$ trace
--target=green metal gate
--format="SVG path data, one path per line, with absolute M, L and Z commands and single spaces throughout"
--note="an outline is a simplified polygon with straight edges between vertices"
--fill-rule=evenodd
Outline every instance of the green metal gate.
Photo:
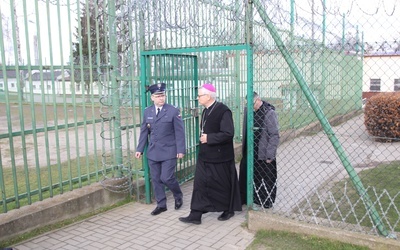
M 194 169 L 197 158 L 198 147 L 199 143 L 199 114 L 197 97 L 198 79 L 198 65 L 197 56 L 190 55 L 170 54 L 155 54 L 143 51 L 141 59 L 141 96 L 143 97 L 141 103 L 142 111 L 151 104 L 149 96 L 146 92 L 147 86 L 157 83 L 162 82 L 166 83 L 167 87 L 166 93 L 167 97 L 166 102 L 180 108 L 185 127 L 186 141 L 186 154 L 184 158 L 178 161 L 176 172 L 177 178 L 180 183 L 184 182 L 190 179 L 194 176 Z M 143 165 L 145 178 L 146 202 L 151 203 L 149 169 L 146 157 L 143 157 Z

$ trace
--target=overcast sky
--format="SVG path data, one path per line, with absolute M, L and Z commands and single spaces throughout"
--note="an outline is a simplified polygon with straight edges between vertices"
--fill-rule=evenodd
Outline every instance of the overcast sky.
M 358 27 L 359 31 L 362 31 L 364 35 L 364 41 L 373 42 L 394 41 L 400 39 L 400 18 L 400 0 L 325 0 L 327 11 L 327 30 L 336 30 L 336 32 L 341 31 L 342 26 L 340 16 L 344 15 L 347 21 L 353 25 Z M 324 0 L 294 0 L 296 4 L 295 10 L 298 16 L 311 20 L 312 16 L 312 5 L 314 8 L 314 19 L 317 25 L 321 25 L 322 21 L 323 6 L 322 4 Z M 268 2 L 277 2 L 286 9 L 290 9 L 290 0 L 285 1 L 277 0 L 268 0 Z M 348 25 L 346 29 L 350 28 Z
M 38 15 L 36 15 L 36 8 L 34 0 L 26 0 L 26 6 L 27 19 L 24 18 L 24 0 L 14 0 L 16 4 L 21 47 L 21 55 L 25 63 L 27 62 L 27 40 L 29 43 L 31 60 L 34 64 L 34 36 L 40 38 L 42 59 L 42 64 L 45 64 L 49 65 L 52 58 L 54 64 L 59 65 L 62 59 L 64 64 L 69 60 L 70 51 L 69 50 L 69 43 L 70 39 L 69 34 L 69 27 L 75 34 L 76 18 L 76 14 L 72 12 L 75 16 L 71 16 L 71 23 L 69 23 L 68 16 L 68 10 L 65 5 L 60 6 L 60 22 L 59 22 L 57 5 L 49 4 L 47 9 L 46 5 L 43 1 L 38 2 Z M 11 11 L 10 0 L 1 0 L 0 10 L 3 16 L 9 17 L 8 19 L 3 21 L 3 30 L 8 28 L 11 29 L 10 11 Z M 27 23 L 27 29 L 25 29 L 25 23 Z M 62 49 L 60 48 L 61 44 L 60 41 L 62 41 Z M 28 35 L 29 39 L 25 39 Z M 71 39 L 75 39 L 73 35 Z

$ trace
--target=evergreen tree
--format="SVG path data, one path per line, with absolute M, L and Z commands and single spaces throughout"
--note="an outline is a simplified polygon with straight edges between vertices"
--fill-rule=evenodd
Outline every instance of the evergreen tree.
M 88 6 L 84 3 L 80 3 L 83 6 L 80 19 L 80 25 L 76 29 L 76 38 L 77 42 L 73 44 L 72 62 L 74 65 L 74 70 L 73 74 L 75 83 L 80 84 L 84 83 L 87 95 L 89 95 L 92 83 L 98 81 L 102 71 L 101 66 L 106 64 L 108 59 L 107 39 L 108 39 L 106 27 L 107 21 L 102 0 L 95 1 L 88 1 Z M 96 35 L 98 31 L 98 39 Z M 89 66 L 93 66 L 90 70 Z

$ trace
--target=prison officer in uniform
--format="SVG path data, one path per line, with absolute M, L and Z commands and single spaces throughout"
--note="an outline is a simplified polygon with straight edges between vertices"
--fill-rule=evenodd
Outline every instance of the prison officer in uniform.
M 180 114 L 180 110 L 172 105 L 165 103 L 166 95 L 165 93 L 166 83 L 152 84 L 148 89 L 151 94 L 151 100 L 155 103 L 144 110 L 143 121 L 141 125 L 140 135 L 135 157 L 140 158 L 145 148 L 148 143 L 147 154 L 148 162 L 150 170 L 152 185 L 157 203 L 157 207 L 150 214 L 157 215 L 167 210 L 165 186 L 169 188 L 172 192 L 175 200 L 175 209 L 179 209 L 183 203 L 183 195 L 180 187 L 175 175 L 177 160 L 183 158 L 185 153 L 185 137 L 184 124 Z

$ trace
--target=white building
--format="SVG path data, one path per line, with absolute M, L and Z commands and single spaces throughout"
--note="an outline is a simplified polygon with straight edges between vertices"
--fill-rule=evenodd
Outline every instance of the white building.
M 400 91 L 400 52 L 391 52 L 393 53 L 385 52 L 376 52 L 372 54 L 368 54 L 364 55 L 363 70 L 363 98 L 368 98 L 375 94 L 383 92 L 391 92 Z
M 86 94 L 84 83 L 74 83 L 70 82 L 70 77 L 66 70 L 63 77 L 60 70 L 56 70 L 52 72 L 47 70 L 42 71 L 42 73 L 38 70 L 33 70 L 30 75 L 26 70 L 22 72 L 19 78 L 22 82 L 23 80 L 22 91 L 25 94 L 46 94 L 68 95 L 77 94 L 81 95 Z M 19 88 L 17 82 L 17 72 L 14 70 L 7 70 L 5 75 L 2 70 L 0 73 L 0 91 L 5 91 L 5 85 L 7 80 L 8 93 L 17 93 Z M 90 90 L 89 94 L 97 96 L 99 93 L 99 89 L 98 84 L 94 82 Z

